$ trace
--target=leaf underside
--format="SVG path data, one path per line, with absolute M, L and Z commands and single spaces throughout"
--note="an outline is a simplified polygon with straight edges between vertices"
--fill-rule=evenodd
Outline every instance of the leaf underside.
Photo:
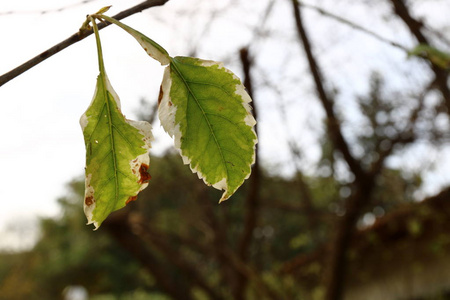
M 255 159 L 255 147 L 257 139 L 254 129 L 256 122 L 251 113 L 249 104 L 251 100 L 239 79 L 230 71 L 224 68 L 221 63 L 186 57 L 174 57 L 166 68 L 161 89 L 159 112 L 161 123 L 165 130 L 174 137 L 175 147 L 179 150 L 185 164 L 190 164 L 191 170 L 197 174 L 207 184 L 224 191 L 220 202 L 228 199 L 251 173 L 251 167 Z
M 150 123 L 127 120 L 120 110 L 120 101 L 110 84 L 105 71 L 101 72 L 97 79 L 96 91 L 93 100 L 85 113 L 80 120 L 83 131 L 86 149 L 86 166 L 85 170 L 86 184 L 84 207 L 85 213 L 88 219 L 88 224 L 94 224 L 97 229 L 110 213 L 123 207 L 129 202 L 137 198 L 137 194 L 147 186 L 150 176 L 147 171 L 149 167 L 149 161 L 148 150 L 152 139 Z

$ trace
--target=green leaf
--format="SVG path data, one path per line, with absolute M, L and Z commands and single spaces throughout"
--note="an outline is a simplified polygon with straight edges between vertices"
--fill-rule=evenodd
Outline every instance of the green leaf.
M 104 68 L 98 31 L 94 22 L 94 29 L 96 33 L 100 71 L 97 81 L 96 89 L 92 102 L 80 120 L 86 146 L 85 191 L 84 210 L 88 220 L 88 224 L 93 224 L 97 229 L 110 213 L 123 207 L 129 202 L 137 198 L 137 194 L 147 186 L 150 176 L 147 171 L 149 167 L 149 159 L 148 150 L 151 146 L 150 142 L 153 138 L 151 132 L 151 126 L 148 122 L 127 120 L 121 112 L 119 98 L 113 89 L 109 81 Z
M 175 147 L 179 150 L 185 164 L 190 164 L 190 169 L 200 177 L 207 184 L 224 191 L 220 202 L 229 198 L 251 173 L 251 167 L 255 159 L 255 147 L 257 139 L 254 129 L 256 122 L 251 113 L 249 103 L 251 99 L 238 77 L 230 71 L 223 67 L 222 63 L 187 57 L 176 57 L 171 59 L 170 64 L 166 67 L 161 88 L 159 115 L 163 127 L 174 139 Z
M 447 69 L 450 68 L 450 54 L 439 50 L 427 44 L 420 44 L 414 48 L 410 51 L 408 52 L 408 56 L 417 56 L 425 58 L 435 65 L 443 69 Z

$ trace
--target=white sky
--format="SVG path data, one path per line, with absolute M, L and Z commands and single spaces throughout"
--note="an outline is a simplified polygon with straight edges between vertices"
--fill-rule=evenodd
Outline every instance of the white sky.
M 82 134 L 78 121 L 91 101 L 98 71 L 95 39 L 92 36 L 66 49 L 4 85 L 0 89 L 0 247 L 16 242 L 18 237 L 5 234 L 10 226 L 29 228 L 36 216 L 56 216 L 59 211 L 56 199 L 66 194 L 65 184 L 83 174 L 85 152 Z M 310 77 L 301 59 L 291 60 L 303 55 L 291 30 L 293 22 L 289 1 L 278 0 L 277 5 L 266 29 L 281 42 L 269 44 L 263 39 L 255 42 L 258 49 L 257 64 L 277 85 L 280 81 L 286 89 L 284 100 L 272 92 L 261 89 L 257 95 L 260 121 L 260 144 L 265 164 L 276 169 L 280 166 L 292 165 L 286 147 L 286 136 L 291 135 L 305 151 L 304 166 L 308 169 L 318 158 L 316 133 L 321 131 L 322 111 L 313 98 Z M 254 38 L 252 28 L 258 21 L 269 0 L 239 0 L 239 10 L 233 10 L 233 5 L 224 10 L 232 0 L 171 0 L 164 6 L 150 9 L 127 18 L 123 22 L 146 34 L 166 48 L 171 55 L 190 55 L 195 48 L 196 55 L 204 59 L 225 60 L 226 66 L 241 75 L 237 50 Z M 142 1 L 138 0 L 95 0 L 83 5 L 76 5 L 82 0 L 0 1 L 0 75 L 26 61 L 76 32 L 87 14 L 95 12 L 103 6 L 114 5 L 107 15 L 113 15 Z M 404 67 L 405 55 L 362 34 L 350 35 L 351 29 L 329 21 L 321 23 L 322 18 L 313 13 L 307 13 L 308 25 L 313 24 L 315 42 L 328 35 L 327 41 L 316 48 L 322 59 L 321 63 L 341 90 L 343 113 L 352 113 L 351 103 L 345 102 L 345 96 L 364 93 L 367 88 L 367 76 L 371 70 L 392 70 L 407 73 L 409 67 Z M 158 94 L 163 69 L 157 62 L 150 59 L 135 41 L 119 28 L 111 26 L 101 32 L 106 70 L 113 86 L 121 99 L 123 112 L 129 118 L 135 118 L 141 97 L 153 102 Z M 407 46 L 412 45 L 410 35 L 405 35 L 398 23 L 383 20 L 383 9 L 372 13 L 359 7 L 351 10 L 347 6 L 335 7 L 336 14 L 355 20 L 389 38 L 400 40 Z M 449 164 L 442 161 L 436 168 L 430 181 L 436 186 L 448 184 L 450 180 Z M 153 132 L 157 139 L 150 154 L 161 153 L 171 142 L 157 123 Z M 388 83 L 394 87 L 412 84 L 424 74 L 410 74 L 403 79 L 396 79 Z M 416 159 L 417 151 L 404 156 L 402 160 L 411 160 L 412 168 L 421 169 L 421 161 Z M 445 19 L 444 10 L 430 6 L 435 23 Z M 208 17 L 214 9 L 221 17 L 210 26 Z M 278 114 L 280 103 L 288 107 L 285 120 Z M 325 5 L 333 0 L 321 0 L 316 2 Z M 425 147 L 418 152 L 426 155 L 429 149 Z M 31 241 L 19 239 L 22 247 Z M 399 31 L 391 31 L 391 26 L 399 26 Z M 59 12 L 53 11 L 62 7 L 69 7 Z M 402 158 L 392 162 L 401 165 Z M 347 41 L 348 46 L 336 47 Z M 293 129 L 286 133 L 286 125 Z M 46 14 L 36 13 L 48 9 Z M 195 10 L 195 20 L 190 15 Z M 446 153 L 436 154 L 436 159 Z M 25 230 L 22 235 L 26 236 L 30 233 Z

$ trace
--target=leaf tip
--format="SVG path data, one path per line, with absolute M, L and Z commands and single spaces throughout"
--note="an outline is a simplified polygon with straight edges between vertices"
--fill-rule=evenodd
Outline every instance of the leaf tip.
M 223 178 L 223 179 L 211 185 L 215 188 L 219 190 L 224 190 L 224 192 L 221 197 L 219 201 L 219 204 L 225 201 L 231 197 L 234 192 L 233 190 L 230 194 L 229 189 L 227 178 Z M 199 174 L 203 175 L 200 173 L 199 173 Z M 205 178 L 204 179 L 205 181 Z
M 231 195 L 228 195 L 228 191 L 225 191 L 222 196 L 220 200 L 219 199 L 219 204 L 220 204 L 225 201 L 228 200 Z
M 96 14 L 102 14 L 108 11 L 112 6 L 113 5 L 108 5 L 110 6 L 106 6 L 100 9 Z

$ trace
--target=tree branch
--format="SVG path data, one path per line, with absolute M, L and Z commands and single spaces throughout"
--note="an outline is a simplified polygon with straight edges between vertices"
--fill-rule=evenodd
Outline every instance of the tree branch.
M 311 73 L 313 77 L 317 93 L 320 100 L 325 111 L 327 119 L 327 129 L 335 147 L 337 149 L 342 153 L 350 169 L 354 174 L 356 178 L 364 178 L 366 174 L 358 161 L 351 153 L 348 145 L 342 133 L 340 123 L 335 114 L 334 109 L 334 101 L 325 90 L 323 83 L 323 78 L 320 69 L 312 52 L 312 48 L 310 42 L 303 24 L 299 6 L 297 0 L 292 0 L 294 15 L 298 33 L 304 49 L 310 69 Z
M 329 300 L 339 300 L 343 299 L 347 260 L 347 251 L 363 204 L 368 201 L 374 186 L 374 177 L 370 173 L 363 169 L 361 162 L 352 155 L 347 142 L 343 135 L 339 120 L 337 118 L 334 111 L 334 100 L 325 90 L 322 75 L 319 67 L 313 54 L 312 49 L 307 33 L 303 24 L 299 6 L 297 0 L 292 0 L 295 20 L 299 37 L 302 43 L 315 84 L 318 96 L 326 113 L 327 127 L 330 138 L 332 141 L 335 149 L 341 152 L 351 171 L 355 176 L 352 194 L 346 202 L 346 210 L 345 214 L 338 222 L 330 249 L 328 253 L 329 259 L 325 273 L 326 294 L 324 299 Z
M 361 26 L 351 21 L 344 18 L 331 13 L 319 7 L 301 2 L 299 2 L 299 5 L 304 7 L 310 9 L 314 10 L 321 14 L 353 28 L 366 34 L 384 43 L 388 44 L 401 50 L 406 52 L 410 50 L 398 43 L 390 40 L 380 35 L 375 32 Z
M 426 44 L 430 45 L 428 38 L 424 35 L 422 31 L 424 27 L 423 23 L 418 21 L 412 17 L 406 4 L 404 0 L 390 0 L 392 5 L 394 9 L 394 13 L 401 18 L 406 25 L 410 31 L 415 37 L 420 44 Z M 449 87 L 447 83 L 448 77 L 448 72 L 433 64 L 431 64 L 431 68 L 435 75 L 435 82 L 437 86 L 443 97 L 447 107 L 448 113 L 450 113 L 450 91 Z
M 259 191 L 260 173 L 258 153 L 258 145 L 256 145 L 256 156 L 252 171 L 252 175 L 249 180 L 249 191 L 247 195 L 245 204 L 246 210 L 244 229 L 240 238 L 238 249 L 238 254 L 242 260 L 246 261 L 248 257 L 248 249 L 251 243 L 253 231 L 256 225 L 258 203 L 257 203 Z M 256 120 L 257 112 L 254 102 L 252 80 L 250 72 L 252 63 L 249 55 L 248 48 L 244 48 L 240 50 L 240 57 L 244 73 L 244 85 L 253 100 L 252 109 L 253 107 L 253 114 Z M 257 125 L 255 125 L 255 130 L 257 133 Z
M 9 81 L 15 78 L 23 73 L 28 70 L 64 49 L 82 40 L 92 34 L 92 30 L 83 30 L 85 31 L 80 31 L 72 35 L 65 40 L 57 44 L 19 66 L 8 72 L 0 76 L 0 87 Z M 154 6 L 160 6 L 165 4 L 168 0 L 147 0 L 137 5 L 123 11 L 113 16 L 114 19 L 120 20 Z M 110 25 L 110 23 L 100 23 L 98 26 L 99 29 L 102 29 Z
M 237 252 L 240 259 L 245 262 L 248 262 L 249 250 L 253 237 L 253 232 L 257 224 L 258 210 L 259 206 L 258 201 L 260 181 L 260 171 L 258 155 L 258 145 L 256 145 L 255 162 L 252 169 L 252 175 L 249 180 L 249 190 L 245 202 L 245 212 L 244 227 L 238 243 L 238 247 Z M 248 48 L 242 48 L 240 51 L 240 58 L 244 73 L 244 85 L 253 101 L 252 105 L 254 118 L 257 119 L 257 112 L 254 101 L 253 92 L 253 87 L 251 73 L 252 60 L 251 59 Z M 245 290 L 247 283 L 246 277 L 239 273 L 240 279 L 236 281 L 237 284 L 233 292 L 234 299 L 239 300 L 245 300 Z M 255 130 L 257 133 L 257 125 L 255 125 Z

